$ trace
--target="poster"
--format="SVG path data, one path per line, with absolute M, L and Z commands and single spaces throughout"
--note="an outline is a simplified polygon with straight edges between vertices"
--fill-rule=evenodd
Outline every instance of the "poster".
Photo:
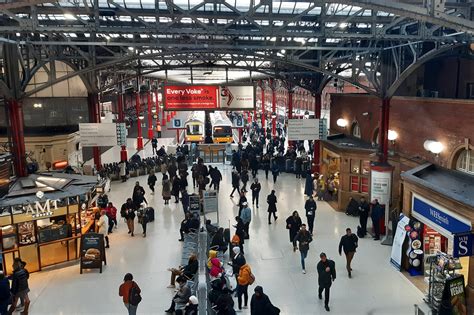
M 467 315 L 466 299 L 465 294 L 465 290 L 464 275 L 459 275 L 447 280 L 446 281 L 445 286 L 443 294 L 443 301 L 440 308 L 439 313 L 440 314 L 463 315 Z M 445 305 L 448 305 L 450 309 L 446 309 Z
M 320 139 L 320 123 L 319 119 L 288 119 L 288 141 L 309 140 L 316 140 Z
M 80 272 L 82 275 L 83 269 L 92 269 L 96 268 L 100 269 L 100 273 L 102 273 L 102 262 L 106 263 L 105 251 L 104 240 L 104 235 L 97 233 L 87 233 L 81 236 L 80 262 Z
M 80 144 L 81 142 L 82 147 L 94 147 L 109 146 L 113 146 L 117 145 L 117 127 L 115 123 L 80 123 L 79 126 Z
M 210 191 L 205 191 L 203 192 L 204 204 L 204 213 L 218 212 L 218 196 L 217 191 L 213 190 L 208 190 Z
M 199 195 L 195 194 L 191 194 L 189 197 L 189 211 L 194 214 L 200 215 L 200 209 L 201 211 L 200 203 L 200 199 Z
M 382 171 L 371 169 L 371 186 L 370 195 L 371 193 L 370 201 L 377 199 L 381 205 L 387 205 L 386 209 L 390 205 L 391 195 L 391 180 L 392 174 L 391 170 L 387 171 Z
M 219 92 L 218 86 L 194 85 L 168 85 L 164 87 L 163 95 L 164 105 L 164 110 L 169 111 L 192 110 L 212 110 L 218 108 Z
M 220 86 L 220 96 L 219 107 L 223 110 L 251 110 L 255 109 L 255 86 L 229 86 Z
M 398 222 L 397 227 L 393 241 L 390 262 L 397 270 L 401 271 L 402 255 L 402 248 L 406 237 L 406 233 L 405 226 L 409 224 L 410 219 L 402 214 L 401 214 Z

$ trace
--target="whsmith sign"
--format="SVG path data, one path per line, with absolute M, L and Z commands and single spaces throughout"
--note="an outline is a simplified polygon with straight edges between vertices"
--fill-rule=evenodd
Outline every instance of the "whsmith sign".
M 447 236 L 454 234 L 469 232 L 471 231 L 471 222 L 448 210 L 443 207 L 432 202 L 418 195 L 413 194 L 412 203 L 412 213 L 415 218 L 430 226 L 430 227 Z

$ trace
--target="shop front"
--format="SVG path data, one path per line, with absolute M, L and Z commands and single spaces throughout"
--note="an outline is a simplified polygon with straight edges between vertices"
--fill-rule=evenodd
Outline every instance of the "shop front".
M 427 294 L 427 301 L 433 309 L 439 309 L 446 306 L 445 288 L 453 283 L 459 284 L 461 280 L 467 285 L 461 289 L 466 293 L 463 297 L 465 302 L 474 300 L 474 259 L 472 255 L 472 234 L 474 218 L 474 202 L 471 185 L 467 185 L 474 180 L 472 176 L 432 165 L 424 165 L 402 174 L 403 204 L 404 214 L 411 220 L 407 231 L 407 241 L 404 248 L 403 267 L 410 272 L 410 279 Z M 459 302 L 455 314 L 470 314 L 460 305 L 464 304 Z M 472 304 L 469 309 L 474 312 Z M 462 299 L 459 295 L 457 300 Z
M 358 201 L 362 195 L 369 201 L 371 162 L 376 161 L 375 151 L 370 144 L 364 142 L 359 139 L 341 134 L 328 136 L 326 141 L 321 141 L 321 174 L 324 181 L 325 189 L 324 199 L 330 203 L 336 210 L 345 211 L 351 197 Z
M 48 266 L 74 260 L 79 258 L 79 246 L 81 236 L 93 228 L 96 208 L 92 207 L 92 203 L 97 197 L 104 183 L 97 183 L 97 177 L 73 175 L 58 173 L 46 173 L 18 179 L 10 188 L 8 194 L 0 200 L 0 237 L 2 270 L 7 274 L 12 274 L 12 263 L 15 257 L 19 257 L 27 263 L 27 267 L 30 272 L 39 271 Z

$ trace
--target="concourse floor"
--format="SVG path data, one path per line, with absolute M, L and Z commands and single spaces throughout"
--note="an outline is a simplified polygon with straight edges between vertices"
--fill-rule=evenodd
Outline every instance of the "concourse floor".
M 299 252 L 293 252 L 284 220 L 296 209 L 302 214 L 304 207 L 304 179 L 298 180 L 291 174 L 282 174 L 275 185 L 260 172 L 258 177 L 262 183 L 261 208 L 253 208 L 253 217 L 250 227 L 250 238 L 245 245 L 246 258 L 256 277 L 256 284 L 261 285 L 273 303 L 281 309 L 281 314 L 325 314 L 324 303 L 317 298 L 317 277 L 316 266 L 321 250 L 336 262 L 337 278 L 331 289 L 330 314 L 389 314 L 398 315 L 414 313 L 414 304 L 422 302 L 422 293 L 389 264 L 389 259 L 391 247 L 382 245 L 370 238 L 360 240 L 358 251 L 353 261 L 353 277 L 349 280 L 345 267 L 345 258 L 338 255 L 337 250 L 338 242 L 346 227 L 356 228 L 358 219 L 336 212 L 326 202 L 318 202 L 314 239 L 306 261 L 307 274 L 302 274 Z M 174 290 L 168 288 L 170 274 L 166 268 L 179 265 L 182 243 L 178 242 L 180 225 L 183 215 L 181 205 L 172 203 L 165 207 L 161 195 L 161 183 L 157 187 L 157 194 L 152 196 L 146 184 L 146 176 L 137 178 L 148 193 L 146 197 L 155 209 L 156 220 L 148 225 L 147 238 L 141 237 L 141 226 L 135 225 L 136 236 L 132 238 L 128 235 L 125 223 L 120 220 L 119 228 L 110 235 L 111 248 L 107 250 L 107 264 L 102 274 L 95 270 L 80 275 L 78 263 L 32 274 L 30 280 L 31 314 L 127 314 L 117 290 L 125 273 L 131 272 L 142 290 L 143 301 L 138 308 L 138 314 L 162 314 L 169 306 Z M 238 210 L 235 205 L 239 198 L 230 199 L 230 178 L 231 166 L 219 165 L 224 176 L 219 197 L 219 217 L 221 225 L 227 226 Z M 113 182 L 109 196 L 118 209 L 132 191 L 136 178 L 132 178 L 126 183 Z M 273 189 L 277 190 L 279 219 L 271 225 L 267 225 L 266 196 Z M 253 293 L 254 286 L 249 287 L 249 294 Z M 190 188 L 192 192 L 192 180 L 189 176 Z M 249 310 L 243 310 L 242 314 L 250 314 Z

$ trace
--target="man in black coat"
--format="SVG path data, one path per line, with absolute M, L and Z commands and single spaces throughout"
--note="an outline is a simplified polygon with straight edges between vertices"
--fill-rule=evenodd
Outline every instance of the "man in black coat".
M 233 172 L 232 170 L 232 185 L 233 189 L 230 195 L 231 199 L 233 197 L 233 193 L 237 190 L 240 196 L 240 176 L 238 172 L 239 171 L 234 170 Z
M 251 184 L 250 188 L 252 192 L 252 204 L 255 204 L 256 202 L 256 207 L 259 208 L 259 194 L 261 189 L 261 185 L 258 180 L 259 179 L 255 178 L 253 183 Z
M 346 270 L 347 268 L 349 278 L 351 278 L 351 273 L 352 269 L 351 266 L 351 262 L 358 246 L 358 237 L 354 234 L 352 234 L 351 229 L 347 227 L 346 231 L 346 235 L 342 236 L 342 237 L 339 244 L 339 248 L 338 250 L 340 255 L 342 255 L 342 251 L 343 249 L 346 257 Z
M 324 302 L 326 311 L 330 312 L 329 304 L 330 288 L 333 282 L 336 278 L 336 274 L 335 265 L 334 261 L 327 259 L 326 253 L 320 253 L 320 260 L 317 265 L 318 277 L 318 283 L 319 287 L 318 292 L 318 298 L 322 300 L 322 294 L 325 290 L 325 298 Z
M 272 304 L 270 300 L 267 295 L 263 293 L 263 288 L 260 286 L 256 286 L 254 290 L 254 294 L 252 296 L 250 304 L 251 311 L 251 315 L 275 315 L 280 313 L 280 310 L 274 306 Z
M 271 224 L 271 216 L 273 215 L 275 221 L 276 221 L 278 217 L 276 216 L 277 208 L 276 206 L 277 202 L 277 198 L 275 194 L 275 190 L 272 190 L 270 195 L 267 196 L 268 210 L 268 224 Z
M 361 237 L 365 237 L 365 236 L 367 232 L 367 223 L 370 210 L 370 206 L 363 196 L 360 199 L 360 203 L 358 208 L 359 212 L 359 218 L 361 229 Z
M 306 230 L 306 225 L 302 223 L 301 227 L 294 240 L 299 242 L 299 249 L 301 256 L 301 260 L 302 270 L 303 274 L 306 274 L 305 265 L 305 259 L 307 255 L 309 248 L 309 243 L 312 242 L 312 237 L 310 233 Z
M 314 225 L 315 215 L 317 207 L 316 201 L 314 200 L 312 196 L 309 196 L 309 197 L 305 204 L 306 215 L 308 224 L 309 231 L 312 236 L 313 233 L 313 229 Z

